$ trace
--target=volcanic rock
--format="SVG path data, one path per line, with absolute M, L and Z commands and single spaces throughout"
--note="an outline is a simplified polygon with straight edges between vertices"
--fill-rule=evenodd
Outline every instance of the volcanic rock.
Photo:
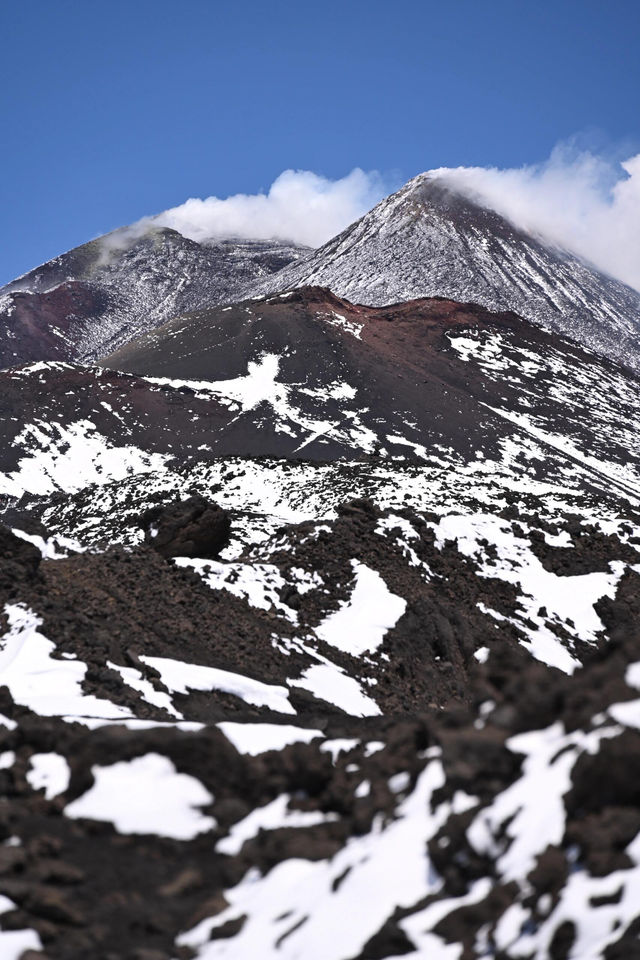
M 194 495 L 186 500 L 167 506 L 158 506 L 147 511 L 141 519 L 141 525 L 145 532 L 145 540 L 159 553 L 165 557 L 192 557 L 208 559 L 216 559 L 229 542 L 231 527 L 229 512 L 209 502 L 199 495 Z

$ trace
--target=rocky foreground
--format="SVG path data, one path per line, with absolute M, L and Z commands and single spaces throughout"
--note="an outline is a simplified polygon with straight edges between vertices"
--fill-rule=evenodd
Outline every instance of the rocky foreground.
M 499 516 L 451 517 L 381 509 L 368 499 L 340 506 L 334 520 L 289 525 L 230 560 L 235 515 L 193 495 L 189 500 L 146 510 L 137 517 L 138 545 L 80 552 L 47 537 L 34 519 L 28 532 L 3 530 L 0 572 L 5 629 L 0 655 L 2 731 L 0 886 L 2 957 L 121 958 L 141 960 L 234 957 L 370 960 L 414 955 L 432 958 L 631 958 L 640 955 L 640 559 L 638 534 L 627 521 L 607 534 L 568 515 L 554 524 L 507 505 Z M 531 577 L 538 581 L 536 606 L 531 603 Z

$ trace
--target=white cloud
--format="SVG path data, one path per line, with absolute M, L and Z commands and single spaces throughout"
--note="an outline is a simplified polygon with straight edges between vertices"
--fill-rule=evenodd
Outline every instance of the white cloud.
M 504 216 L 517 226 L 540 236 L 590 261 L 600 269 L 640 290 L 640 153 L 623 161 L 614 161 L 587 151 L 577 152 L 571 143 L 557 146 L 545 163 L 513 169 L 481 168 L 477 167 L 443 168 L 432 171 L 458 189 Z
M 591 261 L 597 267 L 640 291 L 640 153 L 621 162 L 588 150 L 578 150 L 574 142 L 559 144 L 546 162 L 513 169 L 470 167 L 440 168 L 431 172 L 485 205 L 497 211 L 519 227 Z M 196 241 L 225 238 L 283 240 L 319 247 L 360 217 L 387 194 L 390 186 L 379 173 L 355 169 L 343 178 L 333 181 L 310 171 L 285 170 L 265 193 L 238 194 L 225 198 L 192 199 L 104 238 L 109 252 L 130 242 L 151 226 L 170 227 Z
M 153 224 L 174 229 L 189 238 L 200 242 L 217 238 L 276 239 L 314 246 L 321 245 L 365 213 L 388 193 L 381 176 L 375 172 L 365 172 L 357 168 L 343 178 L 333 181 L 309 171 L 286 170 L 276 179 L 267 192 L 253 195 L 239 194 L 223 199 L 212 196 L 203 200 L 193 198 L 150 219 Z

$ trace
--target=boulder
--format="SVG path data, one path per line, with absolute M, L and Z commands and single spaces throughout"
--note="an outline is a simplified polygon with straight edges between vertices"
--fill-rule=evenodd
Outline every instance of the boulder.
M 187 500 L 153 508 L 145 513 L 142 518 L 142 525 L 145 532 L 145 542 L 166 558 L 181 556 L 214 560 L 229 543 L 231 526 L 229 515 L 227 511 L 198 495 L 194 495 Z

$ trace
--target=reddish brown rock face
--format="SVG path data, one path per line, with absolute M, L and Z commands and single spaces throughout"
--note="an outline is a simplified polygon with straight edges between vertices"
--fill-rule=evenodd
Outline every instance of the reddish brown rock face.
M 7 318 L 8 326 L 7 330 L 12 335 L 7 345 L 8 354 L 4 359 L 4 365 L 37 361 L 45 358 L 49 360 L 67 360 L 75 357 L 75 343 L 81 336 L 87 324 L 100 314 L 104 306 L 104 295 L 79 281 L 68 281 L 45 293 L 16 292 L 11 295 L 11 309 Z

